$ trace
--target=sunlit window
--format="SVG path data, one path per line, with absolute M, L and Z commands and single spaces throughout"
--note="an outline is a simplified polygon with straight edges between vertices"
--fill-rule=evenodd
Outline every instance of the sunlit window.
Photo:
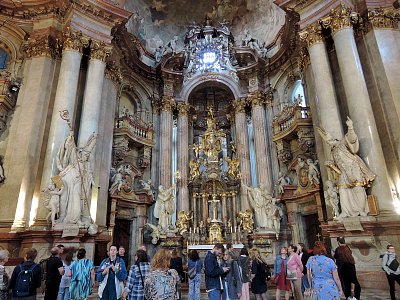
M 4 49 L 0 48 L 0 70 L 5 69 L 7 68 L 8 56 Z
M 295 101 L 299 98 L 299 94 L 302 100 L 301 102 L 301 106 L 305 107 L 307 106 L 306 104 L 304 92 L 303 86 L 300 79 L 295 84 L 291 97 L 291 101 Z

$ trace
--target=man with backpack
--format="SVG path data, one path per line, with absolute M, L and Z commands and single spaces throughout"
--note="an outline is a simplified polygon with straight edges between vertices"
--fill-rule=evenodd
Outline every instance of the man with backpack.
M 400 283 L 400 270 L 398 258 L 396 257 L 395 248 L 393 245 L 388 245 L 387 248 L 387 252 L 383 255 L 382 260 L 382 267 L 386 274 L 390 289 L 390 292 L 391 300 L 396 300 L 395 291 L 395 283 L 396 281 L 399 285 Z
M 10 284 L 9 288 L 12 289 L 13 295 L 13 299 L 17 299 L 32 300 L 36 299 L 36 289 L 41 286 L 41 279 L 42 273 L 39 265 L 33 262 L 37 255 L 37 249 L 32 248 L 27 251 L 24 259 L 25 261 L 15 267 L 11 277 Z
M 50 250 L 51 254 L 48 260 L 46 266 L 46 284 L 44 300 L 53 300 L 57 299 L 58 295 L 59 287 L 61 280 L 62 276 L 64 273 L 64 267 L 62 262 L 59 256 L 60 248 L 54 247 Z

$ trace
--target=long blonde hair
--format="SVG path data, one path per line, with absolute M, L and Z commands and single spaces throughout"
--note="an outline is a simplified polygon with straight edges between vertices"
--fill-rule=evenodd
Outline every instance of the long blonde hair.
M 252 248 L 251 251 L 251 257 L 252 261 L 255 261 L 259 263 L 266 263 L 265 258 L 260 252 L 259 249 L 255 248 Z
M 155 255 L 152 260 L 151 263 L 151 269 L 152 271 L 156 270 L 160 270 L 164 271 L 168 270 L 170 266 L 171 256 L 171 252 L 164 249 L 160 249 Z

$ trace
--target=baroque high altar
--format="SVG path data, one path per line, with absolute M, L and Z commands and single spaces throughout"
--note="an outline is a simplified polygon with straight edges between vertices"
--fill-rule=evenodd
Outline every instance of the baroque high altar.
M 61 243 L 71 248 L 83 246 L 97 264 L 106 254 L 107 246 L 114 243 L 123 245 L 131 256 L 144 243 L 151 255 L 160 247 L 180 249 L 184 255 L 193 248 L 203 251 L 216 242 L 231 243 L 237 247 L 257 245 L 272 263 L 281 246 L 302 241 L 311 248 L 317 239 L 322 239 L 330 247 L 335 247 L 337 236 L 345 236 L 355 258 L 362 284 L 385 285 L 381 279 L 379 255 L 390 244 L 399 245 L 400 184 L 399 139 L 400 113 L 398 79 L 400 75 L 399 60 L 398 1 L 332 1 L 322 0 L 185 1 L 185 5 L 168 9 L 168 1 L 133 0 L 23 1 L 18 5 L 6 0 L 0 6 L 0 206 L 0 246 L 11 252 L 14 264 L 23 257 L 25 248 L 34 247 L 39 250 L 39 259 L 47 256 L 52 245 Z

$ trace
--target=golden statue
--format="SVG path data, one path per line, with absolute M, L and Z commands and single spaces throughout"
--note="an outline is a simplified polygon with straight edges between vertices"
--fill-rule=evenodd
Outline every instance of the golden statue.
M 190 175 L 189 180 L 192 181 L 201 175 L 200 168 L 200 160 L 194 159 L 192 159 L 189 163 L 190 171 Z
M 209 159 L 213 160 L 217 160 L 219 154 L 222 150 L 221 138 L 226 136 L 222 129 L 218 130 L 217 129 L 216 119 L 213 112 L 213 108 L 209 107 L 207 110 L 208 112 L 207 125 L 207 129 L 205 133 L 202 137 L 199 147 L 202 149 Z
M 178 217 L 176 221 L 176 226 L 179 231 L 179 232 L 182 236 L 183 233 L 188 231 L 189 225 L 189 221 L 193 218 L 191 217 L 190 216 L 190 212 L 180 211 L 178 213 Z
M 239 166 L 240 162 L 238 158 L 231 159 L 228 157 L 226 157 L 225 160 L 227 161 L 228 165 L 228 169 L 227 173 L 233 178 L 235 179 L 239 179 L 241 176 L 241 174 L 239 170 Z
M 240 226 L 244 229 L 242 230 L 246 230 L 249 232 L 253 232 L 254 228 L 253 214 L 251 210 L 252 209 L 248 209 L 244 212 L 239 212 L 238 215 L 241 220 L 239 226 Z

